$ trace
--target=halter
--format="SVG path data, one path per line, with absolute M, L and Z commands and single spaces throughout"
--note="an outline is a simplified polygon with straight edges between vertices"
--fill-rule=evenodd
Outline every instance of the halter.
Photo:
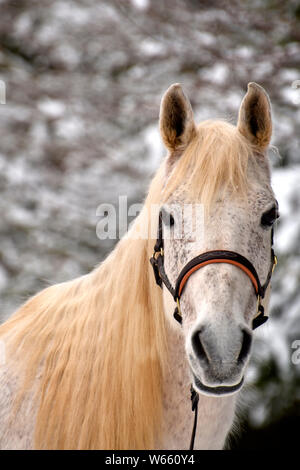
M 193 273 L 201 268 L 210 264 L 225 263 L 233 265 L 237 267 L 247 274 L 251 281 L 257 298 L 257 305 L 256 314 L 252 322 L 252 328 L 253 330 L 265 323 L 268 319 L 264 312 L 264 308 L 261 302 L 264 297 L 272 276 L 272 274 L 277 263 L 277 258 L 274 252 L 273 245 L 273 227 L 271 231 L 271 243 L 270 266 L 265 283 L 261 284 L 259 277 L 255 268 L 248 259 L 236 252 L 224 250 L 214 250 L 203 253 L 195 257 L 184 266 L 179 274 L 174 288 L 169 280 L 164 268 L 164 243 L 162 229 L 162 212 L 159 213 L 158 233 L 153 255 L 149 260 L 153 268 L 156 283 L 162 288 L 163 283 L 174 298 L 176 305 L 173 315 L 177 322 L 182 323 L 182 317 L 180 305 L 180 299 L 188 280 Z M 190 446 L 190 450 L 193 450 L 196 429 L 198 406 L 198 394 L 191 385 L 191 390 L 192 410 L 195 411 L 195 416 L 193 429 Z
M 164 268 L 164 243 L 162 233 L 162 214 L 161 211 L 159 215 L 158 234 L 153 255 L 150 259 L 153 269 L 156 282 L 162 289 L 162 284 L 164 284 L 173 297 L 177 305 L 173 315 L 177 322 L 182 323 L 182 318 L 180 306 L 180 299 L 187 282 L 190 277 L 193 273 L 201 268 L 210 264 L 225 263 L 233 265 L 237 267 L 247 274 L 251 281 L 254 288 L 257 299 L 257 311 L 252 323 L 253 330 L 267 321 L 268 317 L 264 313 L 264 308 L 262 302 L 269 284 L 275 267 L 277 263 L 277 258 L 273 249 L 273 227 L 271 231 L 271 245 L 270 268 L 265 283 L 262 285 L 256 270 L 253 265 L 248 259 L 236 252 L 224 250 L 214 250 L 203 253 L 195 257 L 184 266 L 180 272 L 174 288 L 169 280 Z

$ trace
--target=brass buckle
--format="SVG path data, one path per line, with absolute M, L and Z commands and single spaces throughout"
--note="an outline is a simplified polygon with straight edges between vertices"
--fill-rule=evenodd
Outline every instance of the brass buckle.
M 277 256 L 275 254 L 274 256 L 274 260 L 272 270 L 272 275 L 278 262 Z
M 154 251 L 153 254 L 152 258 L 153 257 L 156 261 L 157 259 L 156 255 L 159 255 L 164 256 L 164 252 L 163 248 L 160 248 L 160 251 Z
M 162 247 L 159 251 L 154 251 L 152 256 L 153 256 L 154 259 L 158 259 L 156 257 L 156 255 L 158 255 L 164 256 L 164 251 Z
M 257 301 L 256 314 L 254 318 L 254 319 L 257 318 L 257 317 L 260 313 L 261 300 L 262 300 L 260 295 L 257 295 Z
M 181 308 L 180 307 L 179 299 L 178 296 L 176 300 L 178 311 L 178 312 L 182 318 Z
M 179 300 L 178 296 L 176 299 L 177 307 L 176 306 L 175 310 L 173 314 L 174 319 L 175 317 L 175 320 L 181 324 L 182 324 L 182 316 L 180 308 Z

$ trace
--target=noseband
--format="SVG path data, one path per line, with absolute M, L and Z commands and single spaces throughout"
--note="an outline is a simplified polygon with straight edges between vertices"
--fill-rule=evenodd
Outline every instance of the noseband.
M 173 297 L 177 305 L 173 315 L 178 322 L 182 324 L 182 318 L 180 306 L 180 299 L 187 282 L 190 277 L 193 273 L 201 268 L 210 264 L 227 263 L 235 266 L 242 270 L 250 279 L 254 288 L 257 299 L 257 309 L 256 314 L 252 322 L 252 328 L 253 330 L 267 321 L 268 317 L 264 313 L 264 308 L 261 302 L 264 298 L 265 294 L 270 282 L 272 274 L 277 263 L 277 259 L 273 249 L 273 227 L 271 231 L 271 245 L 270 268 L 265 283 L 261 284 L 258 274 L 252 263 L 246 258 L 240 254 L 232 251 L 220 250 L 209 251 L 201 254 L 195 257 L 184 266 L 178 277 L 174 288 L 169 280 L 164 268 L 164 243 L 162 231 L 162 213 L 160 212 L 159 217 L 158 230 L 158 234 L 154 249 L 153 255 L 150 260 L 153 269 L 156 282 L 162 289 L 162 284 L 164 284 Z
M 162 212 L 159 213 L 158 233 L 153 255 L 150 259 L 153 269 L 156 282 L 161 288 L 163 283 L 171 294 L 177 304 L 173 315 L 176 321 L 182 324 L 182 316 L 180 306 L 180 299 L 187 282 L 191 275 L 196 271 L 210 264 L 227 263 L 235 266 L 242 270 L 248 276 L 252 283 L 257 299 L 257 310 L 252 322 L 252 328 L 253 330 L 266 322 L 268 318 L 264 313 L 264 308 L 261 302 L 264 297 L 272 276 L 272 274 L 277 263 L 277 258 L 273 249 L 273 227 L 271 231 L 271 243 L 270 266 L 265 283 L 262 285 L 256 270 L 253 265 L 248 259 L 236 252 L 224 250 L 216 250 L 203 253 L 195 257 L 185 265 L 179 274 L 174 288 L 169 280 L 164 268 L 164 243 L 162 229 Z M 190 443 L 190 450 L 193 450 L 197 424 L 199 394 L 191 386 L 191 392 L 192 410 L 195 414 L 193 428 Z

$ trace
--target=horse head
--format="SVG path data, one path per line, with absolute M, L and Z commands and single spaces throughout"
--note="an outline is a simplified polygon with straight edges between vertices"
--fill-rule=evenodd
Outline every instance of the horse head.
M 152 261 L 156 268 L 157 281 L 163 286 L 164 309 L 167 317 L 177 329 L 177 323 L 173 320 L 174 300 L 177 301 L 177 318 L 182 325 L 186 351 L 194 388 L 199 392 L 210 395 L 221 395 L 234 393 L 241 388 L 246 367 L 249 361 L 255 317 L 260 319 L 256 326 L 265 321 L 264 310 L 268 296 L 269 283 L 276 259 L 272 247 L 272 226 L 278 216 L 278 205 L 271 188 L 269 162 L 266 150 L 270 141 L 272 128 L 270 102 L 268 96 L 262 87 L 254 83 L 249 83 L 247 92 L 240 106 L 237 127 L 223 121 L 207 121 L 196 126 L 191 105 L 179 84 L 172 85 L 163 96 L 160 114 L 160 132 L 168 153 L 165 164 L 163 199 L 160 209 L 159 233 L 154 256 Z

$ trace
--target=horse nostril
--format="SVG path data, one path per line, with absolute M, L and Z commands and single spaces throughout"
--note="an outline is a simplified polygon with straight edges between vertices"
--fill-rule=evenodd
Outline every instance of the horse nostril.
M 238 358 L 237 362 L 239 363 L 244 362 L 248 355 L 249 354 L 252 341 L 252 334 L 247 331 L 248 330 L 242 329 L 242 333 L 243 337 L 242 341 L 242 345 Z
M 201 360 L 201 359 L 206 361 L 207 362 L 208 362 L 208 358 L 205 350 L 202 344 L 201 339 L 201 333 L 204 331 L 201 329 L 194 332 L 191 339 L 192 345 L 196 356 Z

